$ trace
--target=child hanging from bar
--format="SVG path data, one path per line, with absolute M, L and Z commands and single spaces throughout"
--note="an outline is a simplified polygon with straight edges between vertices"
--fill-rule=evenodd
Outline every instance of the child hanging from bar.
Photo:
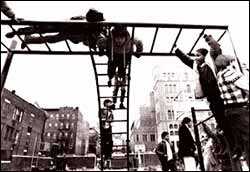
M 102 55 L 105 49 L 108 57 L 108 71 L 107 69 L 109 79 L 108 84 L 108 86 L 111 86 L 111 81 L 114 76 L 116 72 L 116 69 L 118 69 L 118 76 L 121 78 L 125 76 L 126 74 L 126 68 L 130 62 L 131 60 L 131 54 L 134 50 L 133 46 L 135 45 L 136 47 L 136 52 L 142 52 L 143 50 L 143 45 L 142 41 L 135 38 L 132 40 L 128 31 L 127 32 L 127 27 L 126 27 L 119 24 L 115 26 L 114 27 L 108 37 L 103 36 L 98 38 L 97 45 Z M 135 56 L 138 58 L 141 56 L 139 54 Z
M 15 36 L 16 35 L 25 35 L 24 41 L 21 46 L 22 49 L 25 48 L 26 44 L 35 44 L 50 43 L 54 43 L 62 41 L 69 39 L 72 42 L 76 44 L 83 42 L 83 44 L 89 46 L 93 49 L 96 50 L 96 45 L 97 37 L 98 37 L 100 33 L 106 34 L 106 30 L 103 26 L 92 23 L 88 25 L 74 24 L 75 23 L 69 24 L 62 24 L 56 23 L 52 25 L 48 24 L 43 24 L 20 28 L 15 32 L 10 32 L 6 34 L 6 38 L 11 38 Z M 86 20 L 89 22 L 98 22 L 106 20 L 103 17 L 103 13 L 100 12 L 94 9 L 90 9 L 87 13 L 86 16 L 81 16 L 71 17 L 70 20 Z M 56 33 L 58 34 L 52 35 L 40 36 L 36 37 L 31 35 L 36 33 L 40 34 L 47 33 Z M 90 42 L 88 41 L 91 40 Z
M 121 88 L 121 101 L 120 108 L 125 108 L 123 104 L 124 99 L 126 90 L 125 89 L 126 79 L 127 81 L 128 77 L 126 74 L 126 70 L 131 61 L 131 54 L 134 50 L 134 44 L 136 47 L 136 52 L 138 52 L 139 53 L 143 51 L 143 45 L 142 41 L 136 38 L 132 39 L 130 36 L 129 32 L 127 31 L 127 27 L 126 27 L 119 24 L 112 29 L 108 37 L 102 36 L 104 37 L 99 37 L 98 42 L 97 40 L 97 45 L 100 51 L 100 55 L 104 55 L 105 49 L 108 57 L 108 67 L 107 71 L 109 79 L 108 84 L 109 88 L 112 84 L 111 82 L 115 75 L 115 83 L 114 81 L 115 87 L 113 93 L 113 99 L 114 103 L 116 103 L 117 93 L 120 86 Z M 137 54 L 136 57 L 139 58 L 141 54 Z

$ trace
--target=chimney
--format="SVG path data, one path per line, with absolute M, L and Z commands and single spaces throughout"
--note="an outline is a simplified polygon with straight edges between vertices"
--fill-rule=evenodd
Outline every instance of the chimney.
M 14 90 L 12 90 L 11 93 L 14 94 L 17 92 Z

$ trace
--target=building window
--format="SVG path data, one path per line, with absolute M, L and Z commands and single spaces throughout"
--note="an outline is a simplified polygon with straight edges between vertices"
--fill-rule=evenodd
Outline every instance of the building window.
M 75 114 L 72 114 L 72 119 L 75 119 Z
M 52 123 L 49 123 L 49 127 L 52 127 Z
M 59 114 L 56 114 L 56 118 L 58 121 L 59 117 Z
M 62 134 L 63 136 L 62 132 L 60 132 L 58 137 L 60 138 L 58 139 L 62 139 Z
M 61 114 L 61 118 L 64 118 L 64 114 Z
M 139 142 L 139 135 L 137 133 L 136 138 L 136 142 Z
M 55 123 L 54 126 L 57 127 L 58 127 L 58 123 Z
M 170 73 L 167 73 L 168 79 L 168 80 L 172 79 L 170 77 Z
M 169 126 L 169 129 L 172 129 L 173 127 L 173 125 L 171 123 Z
M 177 92 L 176 85 L 175 83 L 173 86 L 173 92 L 176 93 Z
M 54 118 L 54 115 L 52 114 L 50 114 L 50 118 Z
M 189 84 L 187 84 L 187 92 L 190 93 L 191 93 L 191 88 Z
M 174 134 L 174 132 L 172 131 L 170 131 L 170 135 L 173 136 Z
M 64 134 L 67 139 L 68 136 L 68 132 L 65 132 Z
M 174 119 L 174 110 L 170 111 L 172 112 L 172 119 Z
M 22 119 L 24 111 L 19 109 L 20 108 L 16 108 L 15 111 L 12 116 L 12 119 L 17 121 L 20 122 L 22 121 Z
M 174 124 L 174 128 L 177 129 L 178 127 L 178 125 L 176 124 Z
M 147 135 L 143 135 L 143 141 L 145 141 L 146 143 L 147 139 Z
M 70 114 L 67 114 L 67 119 L 71 118 L 70 117 Z
M 168 86 L 169 85 L 165 84 L 165 92 L 167 95 L 168 91 Z
M 172 120 L 172 117 L 171 112 L 172 111 L 168 110 L 168 120 Z
M 53 135 L 53 139 L 56 139 L 57 137 L 57 133 L 54 133 Z
M 63 123 L 61 121 L 60 126 L 61 130 L 63 127 Z
M 186 71 L 184 74 L 184 80 L 188 80 L 188 73 Z
M 72 121 L 71 126 L 73 129 L 74 127 L 74 123 Z
M 6 128 L 6 132 L 4 138 L 4 140 L 12 140 L 12 135 L 14 131 L 14 128 L 11 127 L 7 125 Z
M 173 92 L 171 83 L 169 86 L 169 92 L 172 93 Z
M 47 134 L 47 137 L 50 137 L 51 135 L 51 133 L 49 131 Z
M 177 135 L 178 135 L 178 131 L 175 131 L 174 134 Z
M 28 126 L 27 131 L 29 133 L 33 132 L 32 131 L 32 127 Z
M 19 139 L 20 134 L 19 131 L 16 131 L 15 136 L 15 142 L 13 143 L 17 144 Z
M 27 155 L 28 149 L 28 147 L 25 147 L 23 151 L 23 154 L 26 155 Z
M 11 101 L 9 99 L 5 98 L 4 100 L 7 104 L 11 104 Z
M 153 134 L 151 134 L 150 137 L 151 142 L 154 142 L 155 140 L 155 135 Z
M 66 129 L 69 129 L 69 124 L 68 121 L 65 125 Z

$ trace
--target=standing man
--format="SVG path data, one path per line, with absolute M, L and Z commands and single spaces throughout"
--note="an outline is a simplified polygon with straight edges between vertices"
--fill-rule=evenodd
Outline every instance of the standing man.
M 179 151 L 178 153 L 179 157 L 183 159 L 185 168 L 185 171 L 196 171 L 195 151 L 196 149 L 195 142 L 191 133 L 191 120 L 189 117 L 185 117 L 182 122 L 182 124 L 180 128 L 179 129 Z
M 165 131 L 161 134 L 162 141 L 157 145 L 155 152 L 158 156 L 162 166 L 162 171 L 167 171 L 172 170 L 170 171 L 175 171 L 177 170 L 175 164 L 174 149 L 173 144 L 172 146 L 170 142 L 169 144 L 169 133 Z

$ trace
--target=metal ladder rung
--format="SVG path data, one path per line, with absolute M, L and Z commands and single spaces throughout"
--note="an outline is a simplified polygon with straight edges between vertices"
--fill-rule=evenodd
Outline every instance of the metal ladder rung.
M 114 121 L 110 121 L 113 122 L 127 122 L 127 120 L 112 120 Z
M 102 99 L 105 98 L 113 98 L 113 96 L 104 96 L 102 97 L 98 97 Z M 116 96 L 117 98 L 121 98 L 121 96 Z M 127 96 L 124 96 L 124 98 L 127 98 Z
M 124 147 L 128 145 L 126 145 L 113 145 L 113 147 Z
M 127 110 L 127 108 L 115 108 L 112 110 Z
M 109 74 L 105 73 L 99 73 L 101 74 L 97 74 L 97 76 L 107 76 Z M 125 76 L 128 76 L 128 74 L 125 74 Z
M 108 65 L 108 63 L 97 63 L 94 65 Z
M 99 85 L 99 87 L 109 87 L 108 85 Z M 110 87 L 115 87 L 117 85 L 111 85 Z M 123 85 L 127 87 L 129 85 Z
M 117 134 L 127 134 L 127 132 L 114 132 L 116 133 L 112 133 L 112 135 Z
M 109 74 L 102 73 L 101 74 L 97 74 L 97 76 L 105 76 Z

